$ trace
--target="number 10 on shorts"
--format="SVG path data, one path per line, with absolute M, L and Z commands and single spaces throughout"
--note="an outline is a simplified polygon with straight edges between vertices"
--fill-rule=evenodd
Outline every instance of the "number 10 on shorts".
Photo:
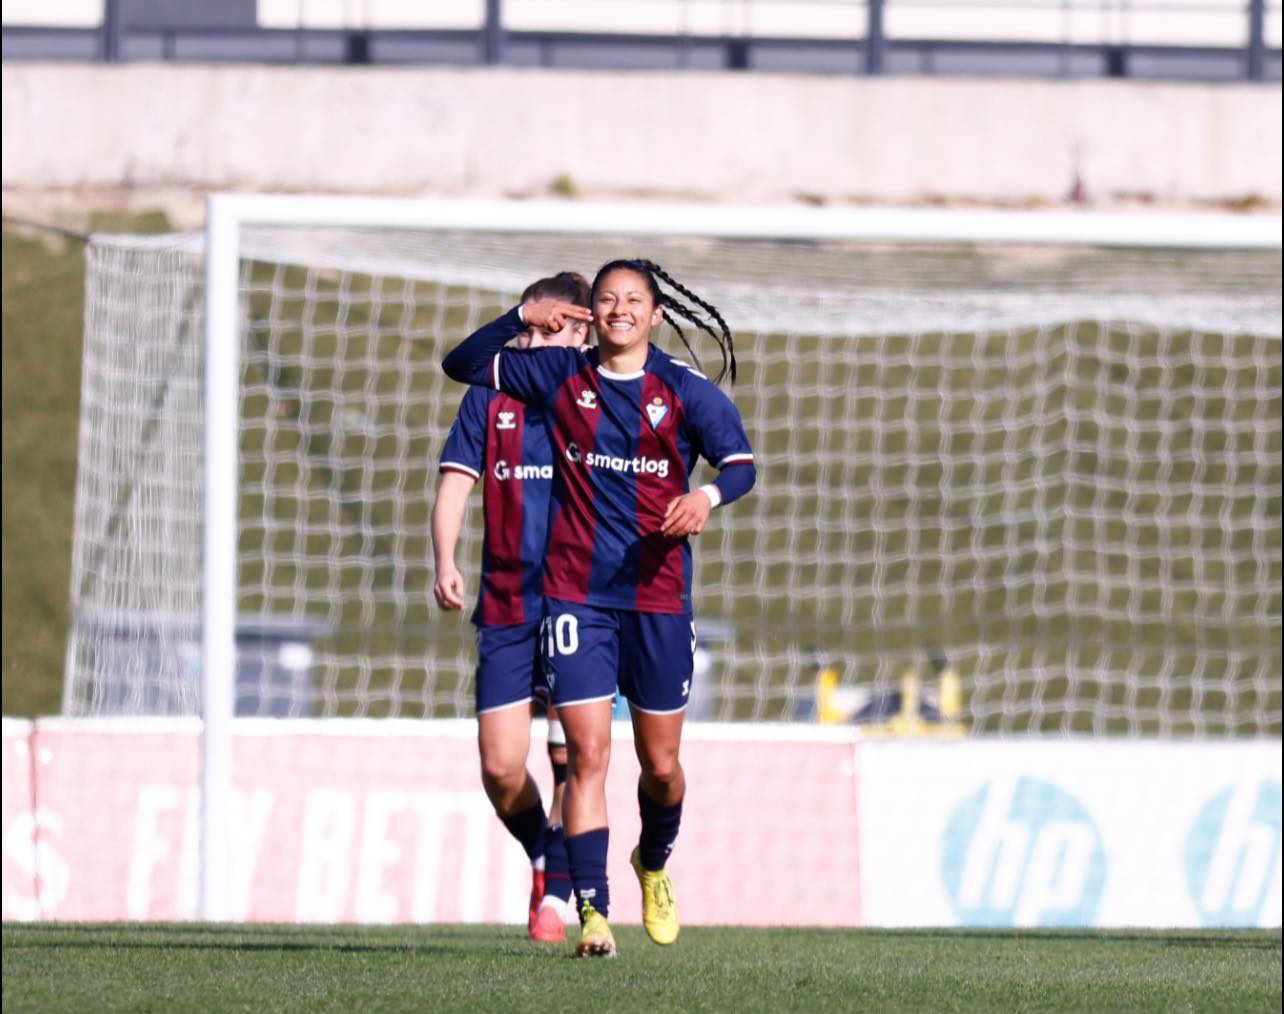
M 546 653 L 548 657 L 574 655 L 579 648 L 578 619 L 574 614 L 565 613 L 554 617 L 547 617 L 544 621 L 546 644 Z
M 616 693 L 628 700 L 632 711 L 667 713 L 683 710 L 691 693 L 695 644 L 693 619 L 689 613 L 664 614 L 601 607 L 549 599 L 542 634 L 546 676 L 557 707 L 611 699 Z

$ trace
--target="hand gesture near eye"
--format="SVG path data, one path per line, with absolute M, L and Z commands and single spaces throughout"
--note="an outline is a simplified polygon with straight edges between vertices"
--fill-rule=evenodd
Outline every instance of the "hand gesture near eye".
M 537 327 L 548 333 L 557 333 L 570 321 L 592 322 L 592 313 L 588 308 L 557 300 L 541 300 L 523 304 L 521 311 L 522 319 L 527 326 Z

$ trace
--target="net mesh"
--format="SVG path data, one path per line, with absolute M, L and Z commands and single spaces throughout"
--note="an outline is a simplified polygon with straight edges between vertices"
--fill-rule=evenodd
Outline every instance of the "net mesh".
M 946 708 L 937 673 L 957 680 L 957 725 L 974 732 L 1232 736 L 1281 732 L 1281 319 L 1279 254 L 633 239 L 366 230 L 246 228 L 242 244 L 238 712 L 287 716 L 471 715 L 472 635 L 465 619 L 433 606 L 429 520 L 440 448 L 462 393 L 439 369 L 443 351 L 511 304 L 533 278 L 625 256 L 647 256 L 720 308 L 735 332 L 742 375 L 733 393 L 757 452 L 758 485 L 750 496 L 720 512 L 697 544 L 696 619 L 705 632 L 691 715 L 719 719 L 812 719 L 826 710 L 825 687 L 847 693 L 849 719 L 906 708 L 906 670 L 924 673 L 925 713 Z M 65 711 L 191 714 L 199 704 L 201 248 L 197 235 L 153 239 L 97 237 L 89 249 L 84 395 Z M 476 591 L 481 509 L 475 496 L 457 555 Z M 659 344 L 682 351 L 667 329 Z

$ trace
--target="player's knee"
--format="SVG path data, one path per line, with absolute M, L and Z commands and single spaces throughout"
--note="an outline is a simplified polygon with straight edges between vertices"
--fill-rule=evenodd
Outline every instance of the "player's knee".
M 682 777 L 682 770 L 676 753 L 667 753 L 662 755 L 650 755 L 644 758 L 642 766 L 646 774 L 660 785 L 667 786 L 674 784 Z
M 524 759 L 498 751 L 483 752 L 481 759 L 481 772 L 483 781 L 490 786 L 501 789 L 509 789 L 520 788 L 525 779 L 525 768 Z
M 596 777 L 604 774 L 608 765 L 610 750 L 609 741 L 589 741 L 576 744 L 571 752 L 570 770 L 572 778 Z

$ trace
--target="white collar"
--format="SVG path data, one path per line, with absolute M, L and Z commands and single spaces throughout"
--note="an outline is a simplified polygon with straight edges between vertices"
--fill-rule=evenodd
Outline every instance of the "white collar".
M 611 371 L 599 364 L 596 369 L 600 374 L 608 379 L 618 381 L 624 381 L 635 380 L 643 377 L 646 371 L 643 369 L 629 373 L 619 373 Z

